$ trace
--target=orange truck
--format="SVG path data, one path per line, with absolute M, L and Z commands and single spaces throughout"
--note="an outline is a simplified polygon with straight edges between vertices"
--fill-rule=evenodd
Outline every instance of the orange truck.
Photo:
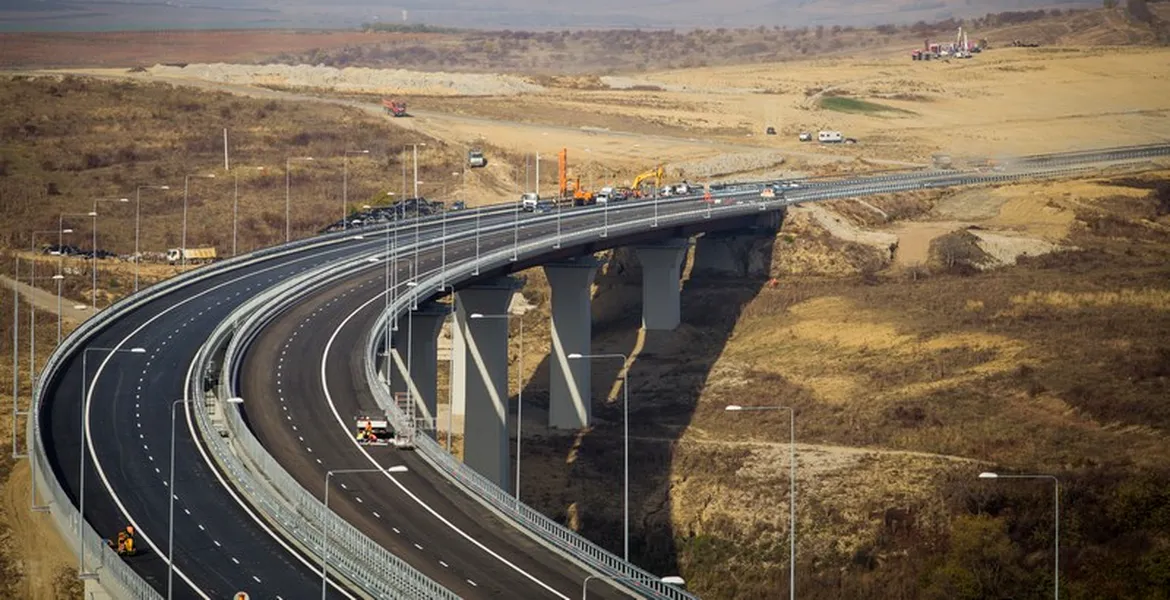
M 402 117 L 407 116 L 406 107 L 406 103 L 403 101 L 384 98 L 382 100 L 382 104 L 386 113 L 390 114 L 395 117 Z

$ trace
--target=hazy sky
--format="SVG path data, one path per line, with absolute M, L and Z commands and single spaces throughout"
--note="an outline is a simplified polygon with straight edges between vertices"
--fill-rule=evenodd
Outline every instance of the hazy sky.
M 0 30 L 107 30 L 130 29 L 295 27 L 300 28 L 354 28 L 365 22 L 424 23 L 432 25 L 502 29 L 609 27 L 669 28 L 714 27 L 795 26 L 823 24 L 864 25 L 982 15 L 988 12 L 1037 8 L 1100 6 L 1100 0 L 589 0 L 359 0 L 113 0 L 0 0 Z

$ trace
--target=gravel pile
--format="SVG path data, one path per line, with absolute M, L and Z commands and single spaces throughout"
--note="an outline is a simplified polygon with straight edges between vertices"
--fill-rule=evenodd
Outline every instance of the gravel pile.
M 679 173 L 681 177 L 697 178 L 706 178 L 758 171 L 773 168 L 783 163 L 784 159 L 781 153 L 773 151 L 762 151 L 734 154 L 726 154 L 700 159 L 671 163 L 666 166 L 670 172 Z
M 402 69 L 375 69 L 354 67 L 341 69 L 326 66 L 250 65 L 216 63 L 212 64 L 191 64 L 184 67 L 157 65 L 148 70 L 153 76 L 193 78 L 223 83 L 251 85 L 275 85 L 300 88 L 372 93 L 481 96 L 510 95 L 543 91 L 543 87 L 520 78 L 508 75 L 409 71 Z

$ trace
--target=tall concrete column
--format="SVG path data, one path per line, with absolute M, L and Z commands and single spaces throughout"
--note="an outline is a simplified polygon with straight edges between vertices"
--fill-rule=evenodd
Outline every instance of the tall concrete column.
M 517 285 L 512 278 L 502 278 L 491 283 L 462 289 L 457 292 L 456 324 L 462 331 L 462 352 L 452 355 L 457 364 L 462 361 L 462 385 L 456 387 L 457 406 L 461 393 L 464 410 L 464 463 L 506 491 L 511 489 L 508 421 L 508 319 L 470 319 L 471 314 L 497 315 L 506 313 Z
M 544 270 L 551 287 L 551 357 L 549 427 L 566 429 L 581 429 L 591 424 L 591 360 L 568 360 L 567 355 L 571 353 L 589 354 L 591 349 L 591 288 L 599 263 L 592 256 L 574 260 L 544 265 Z
M 636 248 L 638 259 L 642 266 L 643 280 L 642 284 L 643 296 L 643 328 L 648 331 L 659 330 L 667 331 L 676 329 L 680 322 L 680 279 L 682 263 L 690 242 L 684 238 L 675 238 L 652 246 L 641 246 Z
M 437 342 L 439 330 L 449 313 L 449 309 L 436 303 L 430 303 L 400 317 L 394 343 L 396 351 L 391 356 L 394 362 L 394 374 L 391 387 L 393 393 L 405 393 L 409 391 L 408 385 L 413 385 L 413 392 L 418 402 L 419 416 L 425 420 L 424 428 L 433 432 L 437 415 Z M 409 368 L 409 379 L 406 374 Z

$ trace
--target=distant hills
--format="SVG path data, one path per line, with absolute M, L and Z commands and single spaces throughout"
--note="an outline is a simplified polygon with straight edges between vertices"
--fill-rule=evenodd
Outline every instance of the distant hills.
M 988 13 L 1014 10 L 1100 8 L 1101 0 L 591 0 L 403 0 L 339 0 L 327 3 L 305 0 L 113 0 L 97 2 L 80 0 L 7 0 L 0 5 L 0 31 L 106 31 L 129 30 L 279 28 L 347 29 L 374 22 L 494 29 L 636 28 L 649 29 L 733 27 L 897 24 L 979 16 Z

